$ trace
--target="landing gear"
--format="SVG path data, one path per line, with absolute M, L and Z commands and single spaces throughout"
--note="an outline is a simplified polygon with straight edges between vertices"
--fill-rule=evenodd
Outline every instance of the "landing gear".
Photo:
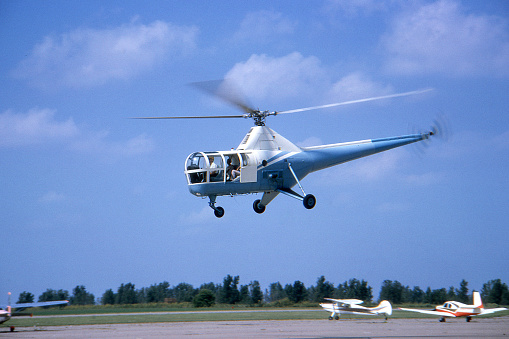
M 315 206 L 316 202 L 316 198 L 311 194 L 307 194 L 304 198 L 303 200 L 303 204 L 306 209 L 311 209 Z
M 258 199 L 254 201 L 253 206 L 254 211 L 259 214 L 263 213 L 265 210 L 265 206 L 261 204 L 261 200 L 259 199 Z
M 470 322 L 472 318 L 470 317 L 472 316 L 467 316 L 466 318 L 466 322 Z
M 222 207 L 218 206 L 219 207 L 216 207 L 214 211 L 214 215 L 218 218 L 220 218 L 224 216 L 224 209 Z
M 219 206 L 215 207 L 216 196 L 214 195 L 210 196 L 209 197 L 209 205 L 214 211 L 214 215 L 218 218 L 220 218 L 224 216 L 224 212 L 225 213 L 223 208 Z
M 333 316 L 329 316 L 329 320 L 334 320 Z
M 445 322 L 445 320 L 446 322 L 445 317 L 441 317 L 443 318 L 440 318 L 439 322 Z

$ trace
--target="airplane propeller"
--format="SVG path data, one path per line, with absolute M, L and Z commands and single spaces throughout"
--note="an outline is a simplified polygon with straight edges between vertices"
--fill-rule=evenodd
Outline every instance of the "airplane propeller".
M 313 110 L 365 102 L 373 101 L 419 94 L 432 91 L 432 88 L 428 88 L 412 91 L 352 100 L 322 105 L 303 108 L 281 111 L 273 111 L 254 109 L 242 99 L 242 96 L 232 82 L 227 80 L 217 80 L 191 83 L 191 85 L 211 95 L 219 98 L 226 102 L 231 104 L 240 110 L 245 114 L 237 115 L 194 116 L 174 116 L 152 117 L 136 117 L 132 119 L 212 119 L 235 118 L 252 118 L 257 126 L 261 126 L 265 125 L 265 118 L 269 116 L 273 116 L 281 114 L 285 114 L 303 112 Z

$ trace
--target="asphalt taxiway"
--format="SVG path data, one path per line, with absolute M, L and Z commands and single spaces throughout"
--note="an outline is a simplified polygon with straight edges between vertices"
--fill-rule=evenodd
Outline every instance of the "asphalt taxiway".
M 281 320 L 259 321 L 227 321 L 152 323 L 62 326 L 34 327 L 22 327 L 16 328 L 15 332 L 8 332 L 8 328 L 1 328 L 0 337 L 11 338 L 178 338 L 185 337 L 222 338 L 505 338 L 509 337 L 509 316 L 490 318 L 477 318 L 468 323 L 461 319 L 452 319 L 440 324 L 436 319 L 390 319 L 386 322 L 381 319 L 343 319 L 338 321 L 320 320 Z

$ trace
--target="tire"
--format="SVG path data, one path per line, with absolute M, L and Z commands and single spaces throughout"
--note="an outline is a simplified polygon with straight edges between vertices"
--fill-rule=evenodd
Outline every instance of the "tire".
M 220 218 L 224 216 L 224 212 L 225 213 L 223 208 L 219 206 L 214 209 L 214 215 L 218 218 Z
M 254 211 L 259 214 L 263 213 L 265 210 L 265 206 L 260 203 L 262 201 L 258 199 L 254 201 L 253 206 Z
M 305 196 L 303 200 L 303 204 L 306 209 L 311 209 L 315 206 L 316 202 L 316 198 L 311 194 L 309 194 Z

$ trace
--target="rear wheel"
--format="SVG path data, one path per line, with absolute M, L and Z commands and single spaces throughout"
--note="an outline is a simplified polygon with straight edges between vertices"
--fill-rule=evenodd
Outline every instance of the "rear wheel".
M 261 200 L 258 199 L 254 201 L 253 206 L 254 211 L 259 214 L 263 213 L 265 210 L 265 206 L 261 204 Z

